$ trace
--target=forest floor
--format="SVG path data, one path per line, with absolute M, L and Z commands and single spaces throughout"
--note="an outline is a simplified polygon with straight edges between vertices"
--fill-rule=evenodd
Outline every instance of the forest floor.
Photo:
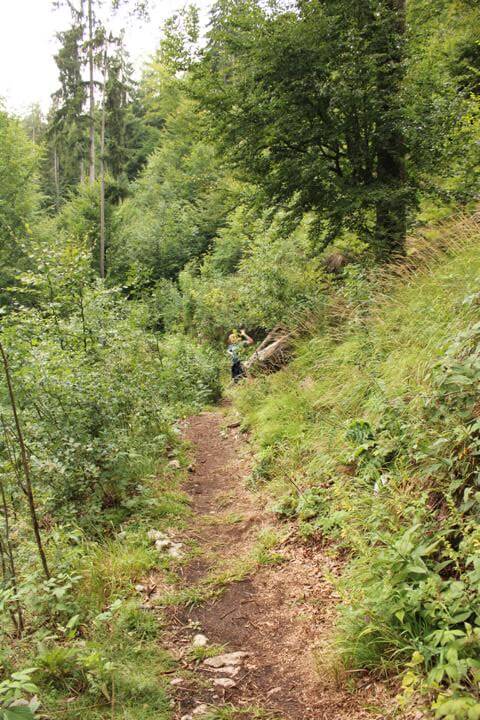
M 179 566 L 175 594 L 165 606 L 167 643 L 178 664 L 171 681 L 171 695 L 175 718 L 187 720 L 205 715 L 216 718 L 280 718 L 284 720 L 349 720 L 391 717 L 393 712 L 392 690 L 365 674 L 355 677 L 329 671 L 325 660 L 335 623 L 338 598 L 332 581 L 340 572 L 341 564 L 331 548 L 318 542 L 301 540 L 289 524 L 281 523 L 268 508 L 267 498 L 249 488 L 252 456 L 247 435 L 241 432 L 238 423 L 228 419 L 229 407 L 225 405 L 217 410 L 201 413 L 184 423 L 184 436 L 191 446 L 192 462 L 184 489 L 190 497 L 194 520 L 180 539 L 191 548 L 188 560 Z M 158 593 L 162 593 L 161 578 L 150 578 Z M 222 660 L 219 655 L 234 652 L 241 654 Z

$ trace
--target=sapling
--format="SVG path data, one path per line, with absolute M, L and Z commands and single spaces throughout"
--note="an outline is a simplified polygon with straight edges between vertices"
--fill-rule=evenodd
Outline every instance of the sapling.
M 0 551 L 3 577 L 13 589 L 15 596 L 16 615 L 12 609 L 10 614 L 18 636 L 21 637 L 24 629 L 23 611 L 18 596 L 18 590 L 17 577 L 14 557 L 10 534 L 10 523 L 8 507 L 3 483 L 0 480 L 0 500 L 2 509 L 4 524 L 4 539 L 0 537 Z
M 39 555 L 45 576 L 50 580 L 50 573 L 46 557 L 43 546 L 38 520 L 32 484 L 29 459 L 25 443 L 14 392 L 7 355 L 2 343 L 0 341 L 0 353 L 2 360 L 7 387 L 9 400 L 15 424 L 17 440 L 20 450 L 20 459 L 25 481 L 25 490 L 27 497 L 32 526 Z

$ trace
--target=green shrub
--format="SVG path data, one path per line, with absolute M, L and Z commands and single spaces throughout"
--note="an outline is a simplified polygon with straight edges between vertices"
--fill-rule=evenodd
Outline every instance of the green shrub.
M 215 352 L 206 345 L 202 346 L 182 335 L 166 336 L 160 347 L 161 367 L 159 374 L 159 385 L 158 390 L 160 397 L 173 406 L 177 415 L 181 415 L 189 409 L 198 409 L 209 403 L 215 402 L 221 396 L 222 388 L 220 380 L 221 360 Z
M 80 567 L 82 571 L 82 580 L 78 586 L 77 591 L 78 601 L 83 609 L 97 614 L 110 606 L 112 602 L 131 593 L 135 582 L 139 582 L 146 573 L 155 565 L 157 558 L 152 549 L 125 543 L 122 539 L 93 545 L 85 551 L 80 562 Z
M 285 218 L 280 211 L 272 220 L 267 217 L 253 222 L 246 212 L 242 214 L 237 209 L 233 214 L 237 223 L 242 217 L 246 224 L 242 232 L 246 235 L 240 241 L 241 251 L 234 265 L 236 273 L 226 272 L 229 262 L 219 261 L 220 248 L 226 249 L 218 237 L 210 254 L 205 256 L 201 265 L 195 263 L 185 268 L 179 277 L 179 285 L 184 298 L 183 313 L 183 325 L 188 328 L 193 328 L 203 336 L 214 342 L 223 341 L 233 328 L 243 325 L 266 332 L 279 323 L 296 323 L 312 308 L 318 309 L 324 301 L 324 292 L 328 286 L 328 281 L 317 254 L 314 254 L 309 237 L 310 218 L 306 218 L 293 232 L 289 232 L 284 225 Z
M 297 511 L 298 503 L 298 494 L 288 493 L 280 498 L 272 507 L 273 512 L 282 518 L 290 518 L 295 517 Z
M 110 701 L 113 675 L 113 664 L 104 657 L 96 650 L 56 645 L 50 648 L 45 648 L 37 655 L 36 660 L 38 668 L 37 675 L 37 682 L 50 687 L 70 693 L 86 693 L 102 699 L 106 702 Z
M 32 681 L 32 676 L 37 668 L 26 668 L 12 673 L 10 676 L 0 681 L 0 720 L 32 720 L 36 717 L 35 713 L 39 706 L 38 700 L 34 697 L 28 702 L 23 695 L 30 695 L 38 692 L 38 686 Z M 24 701 L 22 705 L 15 705 L 19 700 Z
M 160 629 L 159 626 L 158 617 L 147 610 L 139 608 L 137 600 L 124 602 L 116 617 L 113 631 L 118 637 L 120 641 L 123 641 L 126 635 L 136 640 L 151 640 L 158 638 Z
M 190 339 L 178 336 L 166 337 L 160 342 L 145 330 L 146 309 L 141 305 L 125 302 L 117 292 L 100 288 L 85 291 L 81 309 L 65 318 L 45 320 L 33 309 L 8 320 L 4 329 L 4 341 L 8 351 L 26 436 L 32 452 L 32 472 L 43 480 L 41 489 L 47 509 L 58 519 L 81 524 L 92 532 L 100 532 L 103 524 L 117 524 L 130 515 L 128 500 L 137 494 L 138 480 L 155 473 L 159 459 L 176 440 L 171 429 L 173 421 L 180 416 L 217 399 L 221 393 L 220 364 L 214 352 Z M 9 454 L 4 450 L 4 471 L 15 477 Z
M 320 488 L 312 487 L 300 495 L 296 511 L 300 520 L 309 520 L 325 514 L 327 509 L 326 505 L 327 499 L 327 493 Z

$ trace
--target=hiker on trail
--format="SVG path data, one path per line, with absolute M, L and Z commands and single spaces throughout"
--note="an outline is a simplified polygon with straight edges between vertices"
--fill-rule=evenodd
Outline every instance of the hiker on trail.
M 246 377 L 245 370 L 239 356 L 240 348 L 247 345 L 252 345 L 254 342 L 252 338 L 248 336 L 245 330 L 241 328 L 240 332 L 235 330 L 229 335 L 227 351 L 230 356 L 232 364 L 231 368 L 232 378 L 234 382 L 238 382 L 242 378 Z

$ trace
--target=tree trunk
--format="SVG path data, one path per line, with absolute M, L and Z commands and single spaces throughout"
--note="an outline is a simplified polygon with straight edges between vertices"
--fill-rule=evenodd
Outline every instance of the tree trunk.
M 399 99 L 404 73 L 404 40 L 406 24 L 406 0 L 384 0 L 391 22 L 380 43 L 378 79 L 378 91 L 381 107 L 379 124 L 377 130 L 377 176 L 379 195 L 376 207 L 376 223 L 374 245 L 377 260 L 383 261 L 395 254 L 401 254 L 405 251 L 407 198 L 406 187 L 406 150 L 404 137 L 401 129 Z
M 88 0 L 88 55 L 89 77 L 89 180 L 92 185 L 95 181 L 95 130 L 94 123 L 95 119 L 94 76 L 93 32 L 93 15 L 92 0 Z
M 59 161 L 56 143 L 54 147 L 53 168 L 54 175 L 55 195 L 57 209 L 59 207 L 60 201 L 60 193 L 59 170 Z
M 6 353 L 0 341 L 0 354 L 2 359 L 10 404 L 14 420 L 20 451 L 21 464 L 25 479 L 25 486 L 33 530 L 37 547 L 44 572 L 47 579 L 51 578 L 42 542 L 36 509 L 30 471 L 30 466 L 22 429 L 17 409 L 8 360 Z
M 275 372 L 285 366 L 291 358 L 292 342 L 292 334 L 285 328 L 281 326 L 276 326 L 267 336 L 243 365 L 250 374 Z
M 105 278 L 105 164 L 104 159 L 105 145 L 106 97 L 106 52 L 105 54 L 103 73 L 103 93 L 102 106 L 101 127 L 100 150 L 100 236 L 99 259 L 99 269 L 101 279 Z

